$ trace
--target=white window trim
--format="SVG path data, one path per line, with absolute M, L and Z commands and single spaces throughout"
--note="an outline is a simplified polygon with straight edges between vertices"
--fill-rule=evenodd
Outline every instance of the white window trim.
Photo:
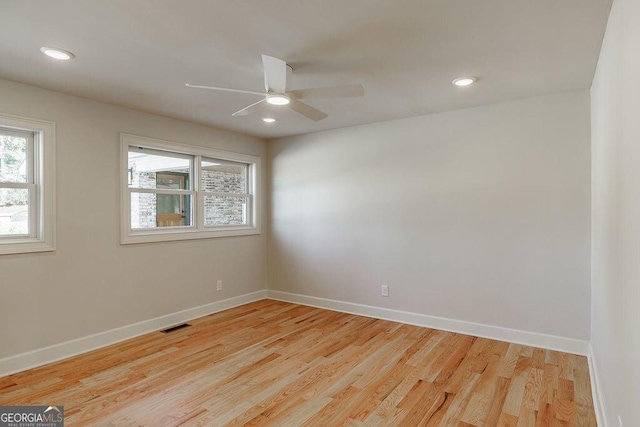
M 237 236 L 261 234 L 261 157 L 236 153 L 175 142 L 122 133 L 120 139 L 120 153 L 121 171 L 120 175 L 121 197 L 121 244 L 131 244 L 185 240 Z M 135 146 L 196 156 L 208 157 L 235 162 L 240 162 L 249 164 L 251 180 L 248 184 L 253 191 L 250 213 L 250 225 L 221 227 L 217 228 L 204 227 L 204 219 L 201 214 L 200 208 L 203 204 L 204 193 L 200 189 L 200 166 L 194 162 L 193 169 L 193 191 L 195 195 L 193 202 L 193 211 L 194 225 L 187 227 L 171 227 L 140 230 L 131 228 L 131 202 L 130 193 L 140 189 L 130 189 L 128 185 L 128 156 L 129 146 Z
M 11 238 L 0 238 L 0 255 L 51 251 L 55 250 L 56 231 L 55 226 L 55 161 L 56 157 L 55 140 L 55 123 L 41 120 L 0 113 L 0 126 L 6 128 L 34 133 L 34 162 L 37 168 L 33 172 L 37 190 L 37 199 L 33 205 L 39 214 L 35 216 L 38 222 L 34 234 L 30 236 Z

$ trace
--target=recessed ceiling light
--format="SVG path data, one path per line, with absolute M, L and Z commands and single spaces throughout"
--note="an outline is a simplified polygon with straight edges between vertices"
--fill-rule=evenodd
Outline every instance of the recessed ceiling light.
M 273 123 L 277 120 L 275 118 L 265 117 L 261 119 L 264 121 L 262 122 L 269 123 Z
M 41 52 L 50 57 L 59 60 L 68 60 L 73 58 L 74 56 L 72 53 L 64 50 L 53 48 L 45 47 L 41 47 Z
M 458 78 L 453 80 L 452 83 L 457 86 L 463 87 L 464 86 L 468 86 L 476 82 L 477 79 L 474 77 L 461 77 L 463 78 Z
M 274 105 L 285 105 L 289 103 L 290 101 L 288 97 L 281 95 L 271 95 L 267 97 L 267 102 Z

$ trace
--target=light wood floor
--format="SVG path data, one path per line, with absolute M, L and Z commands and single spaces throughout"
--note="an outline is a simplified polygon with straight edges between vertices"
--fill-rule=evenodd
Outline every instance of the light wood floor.
M 153 333 L 51 365 L 0 378 L 0 405 L 34 404 L 64 405 L 67 425 L 207 425 L 310 425 L 333 426 L 347 425 L 518 426 L 596 426 L 586 357 L 390 322 L 269 300 L 263 300 L 192 321 L 191 327 L 168 334 Z

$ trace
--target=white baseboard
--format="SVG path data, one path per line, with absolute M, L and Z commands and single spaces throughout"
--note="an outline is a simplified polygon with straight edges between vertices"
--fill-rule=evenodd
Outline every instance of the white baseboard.
M 553 350 L 582 355 L 587 355 L 589 345 L 588 341 L 550 335 L 501 327 L 415 313 L 316 297 L 278 291 L 267 290 L 268 298 L 342 312 L 387 320 L 481 337 Z
M 603 427 L 608 427 L 608 423 L 603 399 L 601 392 L 598 372 L 596 366 L 595 358 L 593 352 L 592 346 L 590 344 L 588 347 L 588 355 L 587 355 L 590 373 L 592 394 L 593 402 L 598 426 Z
M 267 298 L 267 290 L 261 290 L 255 292 L 214 302 L 125 326 L 31 351 L 0 359 L 0 377 L 33 368 L 64 359 L 152 332 L 164 329 L 170 326 L 184 322 L 248 303 L 261 300 Z
M 80 338 L 0 359 L 0 377 L 61 360 L 113 344 L 190 320 L 238 306 L 267 298 L 353 314 L 476 336 L 583 355 L 589 354 L 589 343 L 586 341 L 506 328 L 391 309 L 284 292 L 269 290 L 262 290 L 255 292 L 211 303 Z M 600 395 L 596 395 L 597 385 L 597 377 L 593 360 L 589 356 L 589 364 L 594 384 L 594 403 L 599 423 L 602 413 L 598 414 L 598 408 L 602 409 Z

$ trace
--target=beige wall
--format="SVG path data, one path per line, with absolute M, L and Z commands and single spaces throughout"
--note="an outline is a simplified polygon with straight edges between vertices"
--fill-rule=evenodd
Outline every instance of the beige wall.
M 0 256 L 0 358 L 265 288 L 269 254 L 269 288 L 279 290 L 585 340 L 589 334 L 589 93 L 575 92 L 422 117 L 386 122 L 277 140 L 266 145 L 262 140 L 0 80 L 0 111 L 57 122 L 57 251 L 53 253 Z M 271 216 L 268 226 L 273 234 L 267 249 L 266 235 L 127 246 L 119 245 L 118 133 L 124 132 L 267 157 L 271 172 Z M 391 297 L 380 298 L 380 284 L 390 284 Z M 218 278 L 226 282 L 223 292 L 214 291 Z
M 610 426 L 618 426 L 619 414 L 625 426 L 635 426 L 640 424 L 640 292 L 640 57 L 640 3 L 636 0 L 614 0 L 591 92 L 592 118 L 592 227 L 593 233 L 592 250 L 592 346 L 599 387 Z
M 56 122 L 57 144 L 57 251 L 49 253 L 0 256 L 0 358 L 212 302 L 266 288 L 266 235 L 123 246 L 119 244 L 119 132 L 123 132 L 265 157 L 265 142 L 259 139 L 157 116 L 6 81 L 0 79 L 0 112 Z M 216 279 L 224 280 L 224 291 L 215 292 Z
M 458 111 L 316 133 L 270 141 L 268 153 L 271 171 L 268 284 L 270 289 L 579 339 L 589 338 L 590 276 L 590 166 L 589 91 L 580 91 Z M 380 284 L 390 285 L 390 298 L 380 297 Z

